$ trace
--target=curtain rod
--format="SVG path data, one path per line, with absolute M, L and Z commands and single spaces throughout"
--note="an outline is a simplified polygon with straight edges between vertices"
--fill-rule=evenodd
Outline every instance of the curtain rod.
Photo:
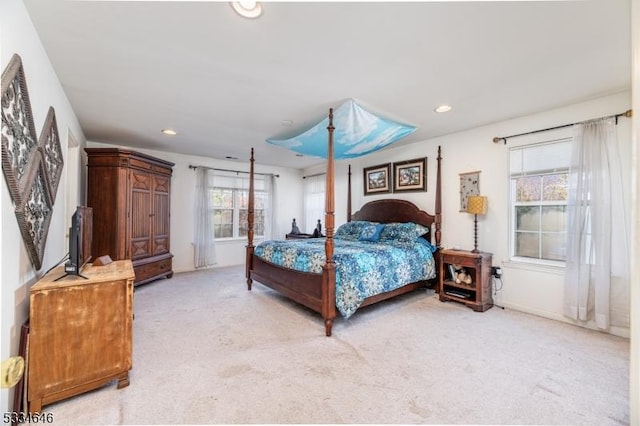
M 501 141 L 506 145 L 508 138 L 512 138 L 527 135 L 554 130 L 571 126 L 584 123 L 589 120 L 568 124 L 538 130 L 502 137 L 494 137 L 492 142 L 497 143 Z M 630 109 L 625 112 L 601 118 L 616 118 L 616 126 L 618 122 L 618 118 L 623 116 L 629 118 L 633 116 L 633 111 Z
M 314 174 L 310 175 L 308 175 L 301 177 L 304 179 L 314 177 L 325 175 L 326 175 L 326 172 L 323 172 Z
M 189 169 L 194 169 L 203 168 L 205 169 L 219 171 L 235 173 L 241 173 L 250 174 L 250 172 L 238 170 L 225 169 L 208 167 L 207 166 L 193 165 L 188 165 Z M 267 173 L 254 173 L 255 175 L 272 176 L 279 178 L 280 176 L 279 174 Z

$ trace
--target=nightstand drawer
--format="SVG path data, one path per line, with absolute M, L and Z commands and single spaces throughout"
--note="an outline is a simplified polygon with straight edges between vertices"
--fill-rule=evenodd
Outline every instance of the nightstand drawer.
M 477 258 L 473 257 L 458 255 L 450 254 L 446 256 L 446 262 L 450 264 L 455 264 L 464 266 L 468 265 L 472 265 L 475 264 L 476 259 Z

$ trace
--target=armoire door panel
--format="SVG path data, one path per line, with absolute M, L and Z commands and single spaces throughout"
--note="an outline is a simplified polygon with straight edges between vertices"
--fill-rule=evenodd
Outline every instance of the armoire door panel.
M 133 170 L 131 172 L 131 185 L 132 189 L 137 189 L 149 191 L 151 190 L 151 176 L 147 173 L 142 172 Z
M 160 254 L 169 252 L 169 238 L 167 237 L 157 237 L 155 238 L 154 239 L 154 254 Z
M 170 190 L 170 179 L 166 177 L 162 176 L 155 176 L 154 179 L 154 191 L 158 193 L 162 193 L 169 194 Z
M 147 191 L 133 190 L 131 200 L 131 236 L 133 239 L 146 238 L 150 237 L 151 224 L 150 223 L 152 219 L 151 206 L 150 199 L 151 201 L 151 194 Z
M 158 255 L 170 252 L 169 251 L 170 217 L 169 215 L 170 207 L 170 200 L 169 196 L 170 190 L 170 180 L 165 176 L 155 175 L 153 188 L 154 190 L 153 198 L 152 237 L 153 244 L 152 249 L 153 255 Z
M 149 239 L 142 239 L 140 240 L 132 240 L 131 245 L 131 259 L 134 260 L 150 256 Z
M 164 235 L 169 233 L 170 218 L 169 217 L 169 198 L 168 194 L 162 194 L 154 193 L 154 203 L 153 214 L 152 218 L 154 234 L 157 235 Z

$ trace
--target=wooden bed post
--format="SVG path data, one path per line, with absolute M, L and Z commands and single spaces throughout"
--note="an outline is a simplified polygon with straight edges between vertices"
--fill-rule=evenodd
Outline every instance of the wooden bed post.
M 352 212 L 351 197 L 352 199 L 351 190 L 351 174 L 352 176 L 351 170 L 351 166 L 349 163 L 348 168 L 348 182 L 347 203 L 347 222 L 351 221 Z
M 248 243 L 246 247 L 246 279 L 248 290 L 251 290 L 252 286 L 252 280 L 251 275 L 254 247 L 253 243 L 254 233 L 254 206 L 255 202 L 254 197 L 254 150 L 252 147 L 251 150 L 249 180 L 248 218 Z
M 332 107 L 329 111 L 327 158 L 326 181 L 325 218 L 326 237 L 325 246 L 326 263 L 323 267 L 322 288 L 322 315 L 324 319 L 326 336 L 331 336 L 333 321 L 336 315 L 335 276 L 335 264 L 333 260 L 334 246 L 333 233 L 334 235 L 334 190 L 335 182 L 334 175 L 333 134 L 334 130 L 333 121 L 333 110 Z
M 435 244 L 437 248 L 441 248 L 441 183 L 441 148 L 442 147 L 438 146 L 437 167 L 436 187 L 435 206 Z

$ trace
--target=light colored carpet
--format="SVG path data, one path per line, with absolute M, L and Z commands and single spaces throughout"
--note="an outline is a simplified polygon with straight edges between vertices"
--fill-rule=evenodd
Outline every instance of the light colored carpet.
M 621 425 L 629 423 L 629 340 L 513 311 L 494 308 L 480 314 L 454 302 L 440 303 L 432 291 L 420 291 L 358 311 L 348 320 L 336 319 L 332 337 L 326 337 L 320 316 L 285 299 L 256 282 L 251 292 L 246 291 L 243 266 L 177 274 L 172 279 L 158 281 L 135 289 L 134 353 L 130 387 L 118 390 L 114 384 L 43 408 L 54 415 L 57 424 L 74 424 L 357 423 Z

